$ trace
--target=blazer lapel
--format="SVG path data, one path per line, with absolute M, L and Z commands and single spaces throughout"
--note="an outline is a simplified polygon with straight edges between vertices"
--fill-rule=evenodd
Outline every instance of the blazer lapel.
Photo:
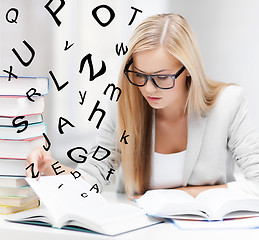
M 206 126 L 207 117 L 200 117 L 200 118 L 196 116 L 192 113 L 193 114 L 189 114 L 188 121 L 188 130 L 187 145 L 185 162 L 184 167 L 183 186 L 186 186 L 194 168 L 199 154 L 203 137 L 205 128 Z

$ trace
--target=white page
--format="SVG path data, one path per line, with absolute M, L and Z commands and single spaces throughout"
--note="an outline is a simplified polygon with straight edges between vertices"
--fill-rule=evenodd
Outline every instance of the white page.
M 186 192 L 180 190 L 166 189 L 159 190 L 150 190 L 146 192 L 143 196 L 136 200 L 137 204 L 142 208 L 149 214 L 154 215 L 164 215 L 162 216 L 173 214 L 181 214 L 185 213 L 194 214 L 198 214 L 199 211 L 206 210 L 198 201 Z
M 62 175 L 58 176 L 43 176 L 38 180 L 30 178 L 26 178 L 27 183 L 28 182 L 39 197 L 41 201 L 49 212 L 53 219 L 56 225 L 60 216 L 67 215 L 70 213 L 79 213 L 88 209 L 92 209 L 96 206 L 107 204 L 106 200 L 99 194 L 95 193 L 95 189 L 90 192 L 91 186 L 86 181 L 81 178 L 76 179 L 71 175 Z
M 247 201 L 248 206 L 252 204 L 254 201 L 258 201 L 258 198 L 251 196 L 247 194 L 243 194 L 234 192 L 226 188 L 218 188 L 216 189 L 212 189 L 202 192 L 195 198 L 204 204 L 210 206 L 211 212 L 212 217 L 218 219 L 219 221 L 222 216 L 229 210 L 239 210 L 239 207 L 243 205 L 243 201 Z M 251 202 L 246 200 L 251 197 Z

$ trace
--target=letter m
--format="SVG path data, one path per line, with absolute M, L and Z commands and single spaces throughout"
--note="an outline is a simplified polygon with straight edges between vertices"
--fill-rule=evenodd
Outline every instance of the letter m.
M 112 87 L 112 92 L 110 98 L 111 102 L 112 100 L 116 89 L 118 92 L 118 93 L 116 101 L 118 101 L 120 96 L 122 92 L 122 90 L 118 87 L 116 87 L 113 83 L 109 83 L 107 87 L 103 93 L 105 96 L 107 92 L 110 87 Z

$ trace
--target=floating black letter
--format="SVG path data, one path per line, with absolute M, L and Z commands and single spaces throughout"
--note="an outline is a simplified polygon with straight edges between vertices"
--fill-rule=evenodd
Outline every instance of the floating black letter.
M 62 90 L 69 82 L 68 81 L 63 84 L 64 85 L 59 86 L 59 85 L 52 71 L 49 71 L 50 76 L 51 76 L 56 87 L 58 91 Z
M 106 5 L 101 5 L 97 7 L 92 10 L 92 14 L 95 19 L 102 27 L 106 27 L 107 26 L 111 23 L 115 16 L 115 13 L 112 8 Z M 110 14 L 110 17 L 108 21 L 106 22 L 102 22 L 97 15 L 97 11 L 101 8 L 104 8 L 108 10 Z
M 133 22 L 136 16 L 137 12 L 141 12 L 142 14 L 142 10 L 138 9 L 134 7 L 131 7 L 131 9 L 135 10 L 131 19 L 128 25 L 131 25 Z
M 46 134 L 44 133 L 43 132 L 43 136 L 45 139 L 47 144 L 47 148 L 44 144 L 43 147 L 46 152 L 47 151 L 50 149 L 51 143 Z
M 125 55 L 127 53 L 128 49 L 128 48 L 126 45 L 124 50 L 123 43 L 121 43 L 120 48 L 118 48 L 118 44 L 116 44 L 116 52 L 119 57 L 122 50 L 123 55 Z
M 59 166 L 55 167 L 53 166 L 59 163 L 57 160 L 55 163 L 51 165 L 56 175 L 58 175 L 66 171 L 64 170 L 63 170 L 59 172 L 58 172 L 55 170 L 61 168 L 61 166 Z
M 128 135 L 125 136 L 126 130 L 124 130 L 123 134 L 120 140 L 121 143 L 123 139 L 124 141 L 124 143 L 127 144 L 128 144 L 128 143 L 126 138 L 130 136 Z
M 8 82 L 9 81 L 11 81 L 11 77 L 13 77 L 17 79 L 19 77 L 13 73 L 12 72 L 13 68 L 14 67 L 10 66 L 10 70 L 9 71 L 5 70 L 2 71 L 9 74 Z
M 95 151 L 92 157 L 93 158 L 98 161 L 101 161 L 108 157 L 111 153 L 108 149 L 104 148 L 105 147 L 98 146 Z M 101 151 L 101 154 L 106 154 L 102 156 L 103 157 L 97 158 L 96 155 L 97 154 L 100 149 Z M 106 153 L 105 153 L 101 150 L 104 150 Z
M 29 169 L 31 166 L 32 170 L 31 169 L 32 172 L 32 178 L 37 178 L 39 175 L 39 170 L 35 176 L 34 171 L 34 163 L 31 163 L 31 164 L 27 166 L 25 170 Z
M 6 14 L 6 18 L 7 22 L 12 23 L 16 23 L 17 24 L 18 15 L 19 13 L 18 9 L 14 8 L 12 8 L 8 10 Z M 9 18 L 9 14 L 12 10 L 15 14 L 14 18 L 10 19 Z
M 97 184 L 95 184 L 91 187 L 90 191 L 92 191 L 94 188 L 96 191 L 97 194 L 99 192 L 99 188 Z
M 95 74 L 94 75 L 94 71 L 92 61 L 92 56 L 90 53 L 86 55 L 81 61 L 80 66 L 79 73 L 82 73 L 86 60 L 88 60 L 88 62 L 90 69 L 90 81 L 92 81 L 96 78 L 102 75 L 106 72 L 106 66 L 104 61 L 102 61 L 102 66 L 100 70 Z
M 53 10 L 49 7 L 50 5 L 53 1 L 54 0 L 49 0 L 49 2 L 44 6 L 51 15 L 58 26 L 62 25 L 61 24 L 61 22 L 56 15 L 57 15 L 60 10 L 65 6 L 65 2 L 64 0 L 60 0 L 61 3 L 59 7 L 53 12 Z
M 66 125 L 68 124 L 69 126 L 74 127 L 76 127 L 66 119 L 62 117 L 59 118 L 58 129 L 60 134 L 64 134 L 64 132 L 62 128 Z M 62 119 L 65 123 L 61 124 Z
M 103 94 L 106 95 L 107 92 L 110 87 L 114 88 L 112 89 L 112 93 L 110 99 L 112 101 L 115 90 L 119 91 L 118 92 L 117 98 L 116 101 L 118 101 L 122 91 L 119 87 L 115 87 L 115 86 L 112 82 L 110 85 L 109 83 Z
M 103 119 L 106 114 L 106 112 L 102 109 L 98 108 L 98 107 L 100 103 L 101 102 L 97 100 L 97 102 L 89 118 L 87 119 L 90 121 L 91 121 L 96 111 L 97 113 L 97 111 L 101 112 L 101 117 L 98 122 L 96 126 L 96 127 L 98 130 Z
M 67 156 L 73 161 L 77 163 L 84 163 L 87 159 L 87 150 L 86 150 L 82 147 L 76 147 L 71 149 L 67 152 Z M 72 152 L 76 151 L 74 150 L 79 150 L 78 149 L 83 151 L 85 155 L 78 154 L 80 155 L 77 156 L 83 159 L 81 161 L 77 160 L 72 156 Z
M 23 65 L 26 67 L 28 67 L 31 63 L 33 60 L 35 56 L 35 52 L 33 48 L 24 40 L 23 42 L 29 50 L 31 54 L 31 57 L 27 62 L 23 61 L 23 60 L 18 53 L 14 47 L 12 50 L 18 59 L 22 64 Z
M 115 171 L 112 167 L 108 172 L 108 174 L 106 178 L 107 181 L 109 181 L 111 174 L 114 174 L 114 170 Z
M 26 95 L 28 99 L 29 100 L 33 102 L 36 101 L 30 97 L 32 97 L 32 96 L 36 95 L 37 96 L 41 96 L 41 94 L 36 92 L 36 89 L 34 88 L 32 88 L 26 92 Z
M 21 119 L 22 119 L 26 116 L 18 116 L 14 118 L 12 122 L 12 124 L 14 127 L 18 127 L 24 125 L 24 128 L 20 129 L 17 130 L 17 133 L 20 133 L 26 130 L 28 126 L 28 121 L 26 120 L 22 121 L 18 123 L 16 123 L 16 120 Z

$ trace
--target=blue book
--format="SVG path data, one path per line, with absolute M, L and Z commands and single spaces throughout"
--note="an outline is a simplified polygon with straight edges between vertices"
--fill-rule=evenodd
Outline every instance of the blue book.
M 5 96 L 26 96 L 26 94 L 29 90 L 33 88 L 36 89 L 36 92 L 42 94 L 40 95 L 44 95 L 48 94 L 49 90 L 49 79 L 45 77 L 18 77 L 17 79 L 13 77 L 12 77 L 9 82 L 9 77 L 7 76 L 0 76 L 0 95 Z
M 29 115 L 24 117 L 22 120 L 24 120 L 28 121 L 29 124 L 38 123 L 39 123 L 43 122 L 43 118 L 42 114 L 36 114 L 32 115 Z M 0 126 L 13 126 L 13 120 L 16 118 L 14 117 L 0 117 Z
M 0 126 L 0 139 L 13 140 L 21 140 L 34 138 L 42 136 L 43 133 L 47 134 L 46 133 L 46 123 L 42 122 L 43 123 L 39 123 L 29 124 L 25 130 L 22 129 L 24 129 L 24 125 L 18 127 L 8 126 Z

